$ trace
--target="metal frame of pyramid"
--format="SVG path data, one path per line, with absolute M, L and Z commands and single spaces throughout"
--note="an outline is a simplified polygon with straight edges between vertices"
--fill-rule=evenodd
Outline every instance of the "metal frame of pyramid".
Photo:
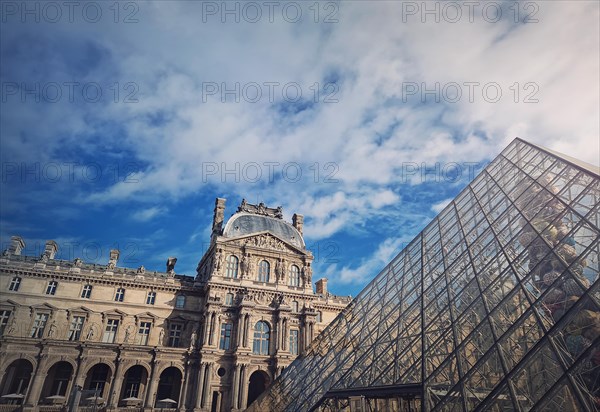
M 516 138 L 384 269 L 315 340 L 307 352 L 292 363 L 265 393 L 250 406 L 249 411 L 488 411 L 531 411 L 536 410 L 591 411 L 600 409 L 600 170 Z

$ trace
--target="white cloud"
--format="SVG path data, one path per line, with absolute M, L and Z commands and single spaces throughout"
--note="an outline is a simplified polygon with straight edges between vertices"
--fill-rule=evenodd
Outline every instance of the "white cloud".
M 146 222 L 151 220 L 165 213 L 167 209 L 160 207 L 153 207 L 149 208 L 138 210 L 131 215 L 132 219 L 142 222 Z
M 454 199 L 452 198 L 448 198 L 450 199 L 445 199 L 432 205 L 431 208 L 436 214 L 438 214 Z

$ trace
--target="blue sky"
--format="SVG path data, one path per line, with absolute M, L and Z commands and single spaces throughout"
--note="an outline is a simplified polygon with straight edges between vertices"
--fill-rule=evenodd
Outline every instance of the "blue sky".
M 27 243 L 26 253 L 39 255 L 47 238 L 58 241 L 61 258 L 107 262 L 109 248 L 121 249 L 120 266 L 164 270 L 167 256 L 178 256 L 176 272 L 192 275 L 207 245 L 215 197 L 227 197 L 226 217 L 233 213 L 242 198 L 284 208 L 284 216 L 289 222 L 293 213 L 305 214 L 305 241 L 315 255 L 315 279 L 326 275 L 333 293 L 355 295 L 505 146 L 517 136 L 597 165 L 600 157 L 599 3 L 595 1 L 561 2 L 366 2 L 216 2 L 172 1 L 134 2 L 75 2 L 71 10 L 61 2 L 8 2 L 2 2 L 0 135 L 1 187 L 0 238 L 4 249 L 11 235 L 21 235 Z

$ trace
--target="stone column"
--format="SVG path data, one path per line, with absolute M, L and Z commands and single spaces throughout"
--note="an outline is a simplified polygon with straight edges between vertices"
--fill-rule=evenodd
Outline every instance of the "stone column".
M 209 341 L 210 331 L 211 317 L 211 313 L 209 312 L 206 316 L 205 318 L 204 329 L 203 346 L 208 345 Z
M 209 345 L 212 346 L 214 341 L 215 329 L 216 317 L 216 313 L 213 312 L 211 315 L 210 333 L 209 338 Z
M 244 329 L 244 345 L 242 345 L 246 348 L 248 348 L 248 342 L 249 326 L 250 318 L 249 314 L 246 314 L 245 318 Z
M 247 394 L 248 386 L 246 382 L 247 380 L 247 371 L 248 365 L 242 365 L 241 371 L 240 386 L 240 394 L 241 392 L 240 401 L 240 409 L 246 409 L 247 405 Z
M 188 385 L 188 381 L 190 365 L 190 361 L 188 359 L 185 363 L 184 373 L 183 378 L 181 384 L 178 403 L 178 410 L 183 411 L 187 410 L 187 398 L 186 400 Z
M 150 379 L 147 389 L 146 397 L 144 408 L 146 410 L 150 410 L 154 407 L 155 395 L 154 393 L 157 389 L 158 382 L 160 378 L 157 372 L 159 366 L 157 361 L 152 362 L 152 367 Z
M 239 395 L 239 387 L 240 375 L 241 365 L 237 364 L 236 364 L 233 377 L 232 384 L 232 401 L 231 406 L 232 404 L 232 409 L 238 409 L 239 405 L 238 401 Z
M 206 378 L 205 378 L 203 394 L 204 402 L 203 402 L 207 409 L 211 410 L 212 398 L 211 393 L 212 375 L 213 363 L 209 363 L 207 364 L 206 373 Z
M 40 355 L 39 360 L 37 367 L 33 372 L 33 378 L 24 403 L 24 407 L 35 407 L 38 405 L 39 399 L 47 374 L 46 368 L 47 359 L 47 355 Z M 46 371 L 43 374 L 42 371 Z
M 117 406 L 120 395 L 121 387 L 123 381 L 123 377 L 121 373 L 122 358 L 118 358 L 116 362 L 115 374 L 114 377 L 109 394 L 108 404 L 111 409 Z
M 205 373 L 206 363 L 202 362 L 199 369 L 198 376 L 197 389 L 197 393 L 195 409 L 199 409 L 198 410 L 202 408 L 202 402 L 204 391 L 204 377 Z

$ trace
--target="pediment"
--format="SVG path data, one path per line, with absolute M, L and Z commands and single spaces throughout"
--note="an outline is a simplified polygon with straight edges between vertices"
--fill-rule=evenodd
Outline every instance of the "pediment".
M 8 300 L 0 301 L 0 307 L 18 307 L 22 306 L 18 303 L 10 299 L 6 299 Z
M 103 318 L 107 317 L 108 316 L 113 316 L 122 318 L 126 316 L 126 313 L 117 309 L 111 309 L 111 310 L 103 312 L 102 313 Z
M 93 311 L 88 308 L 84 306 L 78 306 L 80 307 L 71 308 L 67 310 L 70 313 L 75 312 L 90 313 Z
M 41 310 L 45 310 L 52 311 L 58 310 L 58 308 L 54 306 L 47 303 L 43 303 L 43 304 L 32 305 L 31 308 L 32 309 L 37 311 Z
M 233 244 L 239 246 L 244 246 L 264 249 L 275 250 L 279 252 L 285 252 L 298 253 L 306 256 L 307 252 L 289 243 L 277 236 L 267 231 L 263 231 L 255 234 L 248 235 L 232 238 L 221 239 L 222 243 Z
M 140 313 L 135 315 L 136 318 L 141 319 L 151 319 L 156 320 L 157 318 L 157 316 L 147 311 L 146 312 Z

